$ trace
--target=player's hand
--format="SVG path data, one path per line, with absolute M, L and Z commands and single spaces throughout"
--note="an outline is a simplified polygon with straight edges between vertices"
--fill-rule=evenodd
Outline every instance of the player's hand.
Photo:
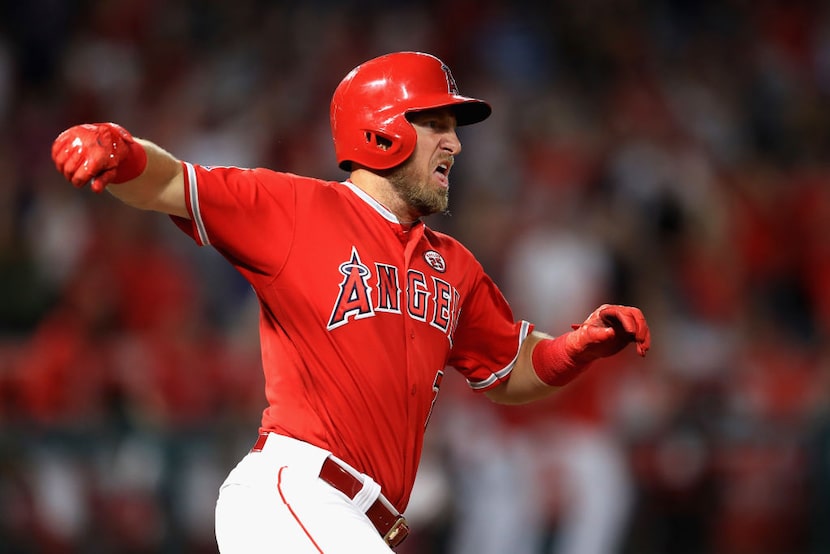
M 644 357 L 650 346 L 651 340 L 649 327 L 642 311 L 635 307 L 604 304 L 598 308 L 581 324 L 572 325 L 574 330 L 566 335 L 566 352 L 574 361 L 582 363 L 616 354 L 630 343 L 635 343 L 638 354 Z
M 74 126 L 62 132 L 55 140 L 52 147 L 52 157 L 58 171 L 78 189 L 89 183 L 92 190 L 98 193 L 102 192 L 108 184 L 125 182 L 140 176 L 146 165 L 146 153 L 143 147 L 135 141 L 131 134 L 122 127 L 113 123 L 94 123 Z

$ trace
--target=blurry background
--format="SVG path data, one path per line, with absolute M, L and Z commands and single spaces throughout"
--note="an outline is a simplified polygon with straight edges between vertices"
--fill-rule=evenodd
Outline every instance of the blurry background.
M 432 216 L 429 225 L 455 235 L 477 255 L 521 317 L 557 335 L 603 302 L 639 305 L 650 320 L 654 347 L 645 361 L 630 352 L 599 364 L 553 400 L 532 407 L 499 409 L 469 392 L 458 374 L 448 375 L 428 433 L 428 446 L 408 515 L 415 529 L 402 553 L 505 554 L 830 553 L 830 234 L 830 5 L 819 0 L 625 0 L 378 2 L 216 0 L 0 1 L 0 551 L 7 553 L 214 553 L 213 510 L 218 484 L 253 442 L 263 405 L 254 302 L 249 289 L 214 251 L 197 248 L 163 216 L 130 210 L 106 195 L 74 190 L 57 174 L 50 159 L 51 142 L 62 129 L 81 122 L 113 120 L 194 163 L 268 167 L 339 180 L 329 133 L 328 104 L 332 90 L 349 69 L 375 55 L 405 49 L 429 51 L 450 64 L 462 93 L 491 101 L 495 114 L 483 124 L 460 130 L 464 149 L 452 173 L 451 216 Z

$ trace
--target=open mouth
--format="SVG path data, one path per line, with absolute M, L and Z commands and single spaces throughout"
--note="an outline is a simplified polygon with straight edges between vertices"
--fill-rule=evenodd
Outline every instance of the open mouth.
M 444 164 L 439 164 L 435 170 L 435 174 L 437 175 L 439 183 L 446 188 L 448 185 L 448 179 L 449 169 L 448 165 Z
M 439 180 L 444 186 L 448 186 L 448 178 L 452 164 L 452 162 L 445 161 L 438 164 L 435 170 L 435 174 L 438 176 Z

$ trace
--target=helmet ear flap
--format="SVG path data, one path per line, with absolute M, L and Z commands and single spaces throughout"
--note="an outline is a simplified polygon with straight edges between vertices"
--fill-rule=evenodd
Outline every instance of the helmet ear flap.
M 376 129 L 363 128 L 358 131 L 360 140 L 355 142 L 353 160 L 344 160 L 338 165 L 343 169 L 348 171 L 352 170 L 352 161 L 374 169 L 385 169 L 393 167 L 404 161 L 409 157 L 414 149 L 417 140 L 415 130 L 402 118 L 396 119 L 402 119 L 404 123 L 396 125 L 401 133 L 391 132 L 386 132 Z
M 381 151 L 387 152 L 391 150 L 395 142 L 392 138 L 375 131 L 368 130 L 364 130 L 364 136 L 367 146 L 376 148 Z

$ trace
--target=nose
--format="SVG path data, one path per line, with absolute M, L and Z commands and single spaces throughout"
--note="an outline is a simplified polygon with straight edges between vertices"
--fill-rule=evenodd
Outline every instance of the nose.
M 457 155 L 462 150 L 462 145 L 460 140 L 455 129 L 453 128 L 445 133 L 444 138 L 442 142 L 442 147 L 446 150 L 453 155 Z

